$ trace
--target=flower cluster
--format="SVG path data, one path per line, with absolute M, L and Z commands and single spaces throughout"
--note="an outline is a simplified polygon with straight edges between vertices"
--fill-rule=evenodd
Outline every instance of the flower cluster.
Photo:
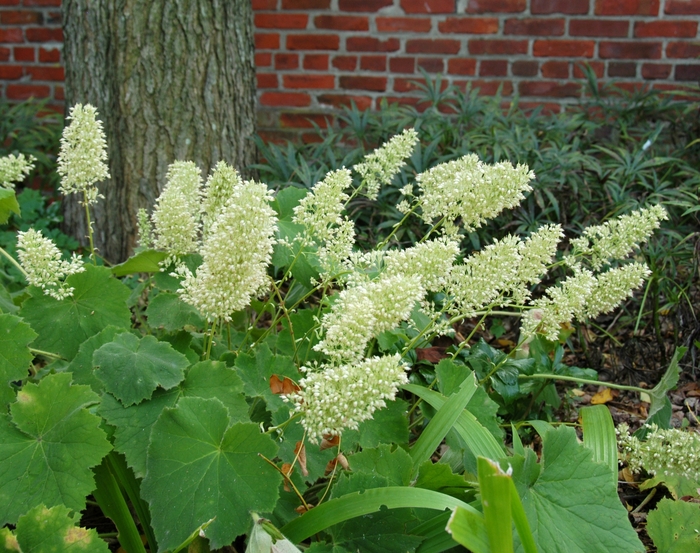
M 405 159 L 411 155 L 415 146 L 418 142 L 418 135 L 413 128 L 404 130 L 401 134 L 395 136 L 382 146 L 366 156 L 363 162 L 353 167 L 362 177 L 365 188 L 364 194 L 370 199 L 376 199 L 380 188 L 384 184 L 389 184 L 405 163 Z
M 522 304 L 530 295 L 530 289 L 526 286 L 537 283 L 546 272 L 549 264 L 554 260 L 559 242 L 564 237 L 564 233 L 560 225 L 545 225 L 532 234 L 524 241 L 519 244 L 520 262 L 518 268 L 518 277 L 519 283 L 515 285 L 512 291 L 515 302 Z
M 662 206 L 657 205 L 649 208 L 644 208 L 627 215 L 623 215 L 599 225 L 588 227 L 580 237 L 571 241 L 573 248 L 574 255 L 587 256 L 592 268 L 596 270 L 601 268 L 612 259 L 623 259 L 636 248 L 650 237 L 653 231 L 660 227 L 660 222 L 668 218 L 666 212 Z
M 30 174 L 34 167 L 34 163 L 37 159 L 31 156 L 26 157 L 21 153 L 16 156 L 13 154 L 0 158 L 0 188 L 13 189 L 15 184 L 24 180 L 24 178 Z
M 294 209 L 294 222 L 305 227 L 306 239 L 320 244 L 318 254 L 321 265 L 325 274 L 330 274 L 350 255 L 354 241 L 354 224 L 344 214 L 345 202 L 350 198 L 344 191 L 352 182 L 349 170 L 342 168 L 328 173 L 323 180 L 316 184 Z
M 273 197 L 264 184 L 247 181 L 234 186 L 228 193 L 229 197 L 224 205 L 220 207 L 201 246 L 203 262 L 194 275 L 182 265 L 178 270 L 184 279 L 178 292 L 183 300 L 194 306 L 209 320 L 230 321 L 233 313 L 244 308 L 267 284 L 267 267 L 270 263 L 276 228 L 276 216 L 269 204 Z
M 230 166 L 225 161 L 219 161 L 215 167 L 213 172 L 209 177 L 204 187 L 204 196 L 202 208 L 203 212 L 202 222 L 203 224 L 203 235 L 206 236 L 211 228 L 214 222 L 237 187 L 241 186 L 243 182 L 236 169 Z
M 427 224 L 443 222 L 445 231 L 449 233 L 456 233 L 456 224 L 458 220 L 467 231 L 477 228 L 488 219 L 496 216 L 504 209 L 517 206 L 524 197 L 524 192 L 532 190 L 528 182 L 534 178 L 534 173 L 525 165 L 514 166 L 508 162 L 500 162 L 491 166 L 481 162 L 475 154 L 469 154 L 459 159 L 438 165 L 417 176 L 416 181 L 422 193 L 418 198 L 422 211 L 422 217 Z
M 371 418 L 375 410 L 385 407 L 385 400 L 392 400 L 395 396 L 399 386 L 407 382 L 406 370 L 398 354 L 392 356 L 372 357 L 354 363 L 312 368 L 306 367 L 301 369 L 307 374 L 300 382 L 301 390 L 286 397 L 295 405 L 295 410 L 305 413 L 302 423 L 311 441 L 315 443 L 325 435 L 339 435 L 344 428 L 357 429 L 360 422 Z
M 83 272 L 84 268 L 81 260 L 74 256 L 69 262 L 62 259 L 61 253 L 52 240 L 43 236 L 40 232 L 30 228 L 27 232 L 18 231 L 17 253 L 29 284 L 41 288 L 45 294 L 60 300 L 72 296 L 74 289 L 66 285 L 64 279 L 70 275 Z
M 594 318 L 600 314 L 610 312 L 627 298 L 632 296 L 634 290 L 640 287 L 646 278 L 651 274 L 646 264 L 635 262 L 595 275 L 595 283 L 588 298 L 585 310 L 585 317 Z
M 637 473 L 643 470 L 652 475 L 679 476 L 700 482 L 700 437 L 696 432 L 674 429 L 663 430 L 654 425 L 650 425 L 651 431 L 647 434 L 646 441 L 641 441 L 629 433 L 629 426 L 621 423 L 616 430 L 621 461 L 627 462 L 630 472 Z
M 89 104 L 76 104 L 71 110 L 68 118 L 72 122 L 64 129 L 61 141 L 57 171 L 62 176 L 60 190 L 67 195 L 73 193 L 84 193 L 87 205 L 96 203 L 99 196 L 95 183 L 110 177 L 107 165 L 106 141 L 101 122 L 97 118 L 97 111 L 95 107 Z
M 419 278 L 414 275 L 398 275 L 383 276 L 375 280 L 341 291 L 330 312 L 323 317 L 322 326 L 325 330 L 325 338 L 313 348 L 323 352 L 336 362 L 357 361 L 361 359 L 370 340 L 382 332 L 394 328 L 399 322 L 408 318 L 417 301 L 421 299 L 425 293 Z
M 176 161 L 170 165 L 166 178 L 167 184 L 157 200 L 155 208 L 151 218 L 156 234 L 154 245 L 157 249 L 167 252 L 169 256 L 164 263 L 165 267 L 175 261 L 180 256 L 197 251 L 201 227 L 202 209 L 202 180 L 200 171 L 193 161 Z
M 441 237 L 436 239 L 420 243 L 414 246 L 405 249 L 386 252 L 383 259 L 386 275 L 414 275 L 419 277 L 422 287 L 427 291 L 437 292 L 445 288 L 455 260 L 459 252 L 459 245 L 457 241 L 445 237 Z

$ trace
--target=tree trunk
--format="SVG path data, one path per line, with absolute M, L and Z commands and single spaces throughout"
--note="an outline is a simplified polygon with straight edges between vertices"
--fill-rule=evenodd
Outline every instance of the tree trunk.
M 175 160 L 194 160 L 205 174 L 221 159 L 247 174 L 245 168 L 255 161 L 255 79 L 252 10 L 249 0 L 63 0 L 64 38 L 66 73 L 66 110 L 76 103 L 91 103 L 97 107 L 107 137 L 111 179 L 98 185 L 104 197 L 95 208 L 95 242 L 99 254 L 110 262 L 121 262 L 132 252 L 136 239 L 136 216 L 139 208 L 151 209 L 163 186 L 167 166 Z M 85 244 L 86 228 L 83 210 L 74 195 L 64 202 L 65 228 Z

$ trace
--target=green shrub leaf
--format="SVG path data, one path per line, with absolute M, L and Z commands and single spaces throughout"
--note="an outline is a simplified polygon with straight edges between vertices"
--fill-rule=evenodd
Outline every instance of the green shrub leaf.
M 115 336 L 113 341 L 102 346 L 93 353 L 94 366 L 100 366 L 95 371 L 95 375 L 104 382 L 106 390 L 117 398 L 126 406 L 139 403 L 145 399 L 150 398 L 154 390 L 159 386 L 169 390 L 183 380 L 185 368 L 190 365 L 187 357 L 173 349 L 171 345 L 165 342 L 160 342 L 151 335 L 140 339 L 128 332 Z
M 251 423 L 236 423 L 232 425 L 226 408 L 218 399 L 183 398 L 174 409 L 166 408 L 153 427 L 148 452 L 147 473 L 142 486 L 143 497 L 150 502 L 153 527 L 161 550 L 170 549 L 180 544 L 202 523 L 215 518 L 205 532 L 212 548 L 219 548 L 230 543 L 239 535 L 247 531 L 250 511 L 272 511 L 278 498 L 282 477 L 265 463 L 260 454 L 272 459 L 278 450 L 272 438 L 261 434 L 258 425 Z
M 41 503 L 50 506 L 63 504 L 76 512 L 85 507 L 85 497 L 94 489 L 94 480 L 90 468 L 98 464 L 111 448 L 104 431 L 99 428 L 100 418 L 88 412 L 86 408 L 100 399 L 88 386 L 72 385 L 70 372 L 44 376 L 39 384 L 27 383 L 17 396 L 17 401 L 11 405 L 11 418 L 3 415 L 0 419 L 0 524 L 16 522 L 18 516 Z
M 4 224 L 8 222 L 11 212 L 20 215 L 20 209 L 14 190 L 9 190 L 4 188 L 0 188 L 0 224 Z
M 111 268 L 112 274 L 115 276 L 120 277 L 135 273 L 154 273 L 160 271 L 160 267 L 159 263 L 167 258 L 167 252 L 152 250 L 146 250 L 138 253 L 122 263 Z
M 77 354 L 80 344 L 110 325 L 122 328 L 129 328 L 131 323 L 131 315 L 126 303 L 130 293 L 129 288 L 116 279 L 112 278 L 110 270 L 104 267 L 85 265 L 85 272 L 69 276 L 66 283 L 75 288 L 73 296 L 60 301 L 45 295 L 39 288 L 30 287 L 31 297 L 24 302 L 20 311 L 21 315 L 39 335 L 34 346 L 43 350 L 57 353 L 70 360 Z
M 700 508 L 699 504 L 680 501 L 675 501 L 665 498 L 659 502 L 657 509 L 649 512 L 647 520 L 647 531 L 659 551 L 665 553 L 686 553 L 700 550 Z
M 606 465 L 592 462 L 592 451 L 578 443 L 574 429 L 563 426 L 548 430 L 543 437 L 543 462 L 538 466 L 535 452 L 528 448 L 525 456 L 514 456 L 501 463 L 505 465 L 510 464 L 513 469 L 513 478 L 519 493 L 536 542 L 541 553 L 606 553 L 613 551 L 620 553 L 642 553 L 644 548 L 628 520 L 626 511 L 620 502 L 615 489 L 610 486 L 610 469 Z
M 77 355 L 73 359 L 65 371 L 73 373 L 73 383 L 89 385 L 97 394 L 102 394 L 104 387 L 103 382 L 96 377 L 94 373 L 93 355 L 96 350 L 107 343 L 111 342 L 116 335 L 123 333 L 123 328 L 118 328 L 114 326 L 108 326 L 97 334 L 89 338 L 80 345 Z
M 154 328 L 162 327 L 169 332 L 173 332 L 189 325 L 199 329 L 204 327 L 205 321 L 195 307 L 181 300 L 177 294 L 162 292 L 151 299 L 146 311 L 149 327 Z
M 9 382 L 22 380 L 27 377 L 29 366 L 33 358 L 28 346 L 37 336 L 30 326 L 17 317 L 9 314 L 1 314 L 0 319 L 0 406 L 4 412 L 4 406 L 14 399 L 15 395 L 12 389 L 8 386 Z
M 48 509 L 43 505 L 39 505 L 19 518 L 15 534 L 17 542 L 23 553 L 40 553 L 58 551 L 68 553 L 108 553 L 109 549 L 106 542 L 99 538 L 96 530 L 76 526 L 70 515 L 71 510 L 61 504 Z

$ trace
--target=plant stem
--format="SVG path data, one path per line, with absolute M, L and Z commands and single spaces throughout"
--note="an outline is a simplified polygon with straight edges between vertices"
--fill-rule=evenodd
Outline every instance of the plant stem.
M 0 246 L 0 254 L 4 255 L 24 276 L 25 278 L 27 277 L 27 273 L 17 261 L 6 251 L 2 248 Z
M 58 354 L 41 350 L 33 348 L 29 348 L 30 352 L 33 354 L 51 358 L 56 359 L 66 359 L 64 358 Z
M 604 386 L 609 388 L 648 394 L 650 390 L 632 386 L 628 386 L 580 378 L 553 374 L 535 374 L 531 375 L 519 375 L 518 380 L 541 379 L 557 380 L 564 381 L 575 382 L 581 384 L 586 384 Z
M 212 322 L 211 333 L 209 341 L 206 352 L 205 360 L 209 360 L 214 339 L 216 332 L 217 325 L 218 319 L 217 319 Z
M 92 225 L 89 209 L 89 204 L 87 194 L 88 193 L 84 190 L 83 204 L 85 208 L 86 218 L 86 222 L 88 230 L 88 235 L 90 248 L 91 252 L 90 257 L 94 265 L 97 265 L 94 244 Z

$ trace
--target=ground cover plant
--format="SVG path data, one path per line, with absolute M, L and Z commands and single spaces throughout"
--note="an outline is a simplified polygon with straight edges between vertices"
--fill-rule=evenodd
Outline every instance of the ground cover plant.
M 109 543 L 81 523 L 80 512 L 93 503 L 114 523 L 117 533 L 104 536 L 128 551 L 203 551 L 225 547 L 235 551 L 406 551 L 437 552 L 463 546 L 474 552 L 645 551 L 617 494 L 618 441 L 608 409 L 600 405 L 581 408 L 582 444 L 574 427 L 532 415 L 533 397 L 552 409 L 560 399 L 554 383 L 597 384 L 595 371 L 564 364 L 562 344 L 575 324 L 615 310 L 651 276 L 640 249 L 670 215 L 654 202 L 569 234 L 556 222 L 473 244 L 474 231 L 531 197 L 537 177 L 526 164 L 489 163 L 470 153 L 404 177 L 395 206 L 400 217 L 359 241 L 351 211 L 355 201 L 376 202 L 422 145 L 415 130 L 407 127 L 349 167 L 328 171 L 309 189 L 288 187 L 273 193 L 265 184 L 244 180 L 222 161 L 205 180 L 193 162 L 177 161 L 169 167 L 166 186 L 151 213 L 140 213 L 140 248 L 125 264 L 106 268 L 95 249 L 69 259 L 38 229 L 19 231 L 16 258 L 1 250 L 27 283 L 0 306 L 0 404 L 0 548 L 26 552 L 48 547 L 106 552 Z M 683 348 L 677 349 L 657 385 L 646 388 L 610 383 L 608 387 L 645 395 L 649 425 L 633 436 L 618 428 L 624 461 L 653 485 L 662 482 L 676 495 L 650 514 L 649 533 L 659 548 L 696 543 L 700 510 L 680 497 L 697 494 L 697 439 L 686 431 L 670 432 L 671 408 L 667 394 L 677 384 Z M 104 137 L 94 107 L 76 105 L 65 130 L 58 165 L 62 192 L 81 196 L 88 220 L 107 172 Z M 483 321 L 500 317 L 518 320 L 518 339 L 504 351 L 476 338 L 479 325 L 467 336 L 456 331 L 467 318 Z M 31 158 L 6 158 L 0 210 L 21 212 L 12 185 L 28 173 Z M 408 227 L 414 238 L 408 244 L 400 239 Z M 660 451 L 670 462 L 655 463 Z

